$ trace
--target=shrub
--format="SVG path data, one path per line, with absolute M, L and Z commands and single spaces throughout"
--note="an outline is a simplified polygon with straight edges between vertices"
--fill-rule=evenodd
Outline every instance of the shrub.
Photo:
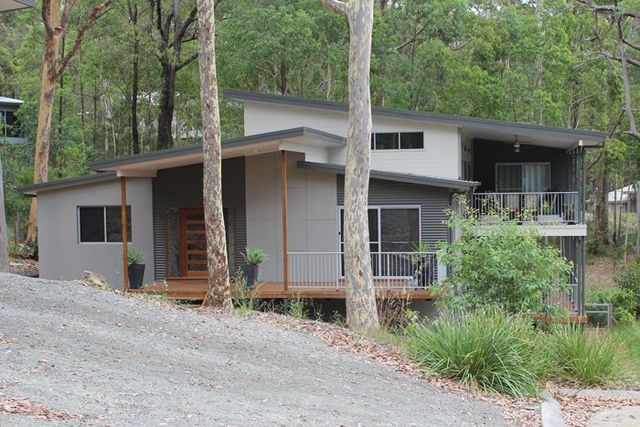
M 640 262 L 635 262 L 624 267 L 621 272 L 614 277 L 614 282 L 618 287 L 631 293 L 633 298 L 634 304 L 632 312 L 636 317 L 640 316 Z
M 258 248 L 246 248 L 242 255 L 247 264 L 254 265 L 258 265 L 264 262 L 268 258 L 268 254 L 262 249 Z
M 547 364 L 546 359 L 539 350 L 544 347 L 536 344 L 538 338 L 533 328 L 531 319 L 523 315 L 509 315 L 497 310 L 489 310 L 466 313 L 460 312 L 446 314 L 430 323 L 424 323 L 415 319 L 404 329 L 407 335 L 409 355 L 426 369 L 450 378 L 458 378 L 468 387 L 479 387 L 485 391 L 503 393 L 518 397 L 538 394 L 541 382 L 541 378 Z
M 636 302 L 633 293 L 629 290 L 617 288 L 602 288 L 590 290 L 587 295 L 587 303 L 592 303 L 603 304 L 607 303 L 612 305 L 614 319 L 622 324 L 629 324 L 634 322 L 634 315 L 636 308 Z
M 448 268 L 450 273 L 442 289 L 448 290 L 443 294 L 442 303 L 452 308 L 473 309 L 495 307 L 511 313 L 528 312 L 553 313 L 562 307 L 546 305 L 543 296 L 569 290 L 568 280 L 572 265 L 562 256 L 557 248 L 543 245 L 534 226 L 518 225 L 507 216 L 494 218 L 496 225 L 484 226 L 476 219 L 478 212 L 464 206 L 465 211 L 470 212 L 466 217 L 455 211 L 449 211 L 448 226 L 455 232 L 459 233 L 460 237 L 452 242 L 441 244 L 438 257 Z
M 617 382 L 625 378 L 624 359 L 623 360 L 624 347 L 618 338 L 608 331 L 592 330 L 573 325 L 554 325 L 547 339 L 549 344 L 548 348 L 553 364 L 554 375 L 562 379 L 574 381 L 587 386 L 595 386 Z
M 145 253 L 143 251 L 132 248 L 130 248 L 127 252 L 128 261 L 128 265 L 139 264 L 141 264 L 145 257 Z

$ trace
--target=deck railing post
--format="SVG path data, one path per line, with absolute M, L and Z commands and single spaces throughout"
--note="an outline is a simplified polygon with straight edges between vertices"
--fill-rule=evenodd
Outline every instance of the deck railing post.
M 121 220 L 122 250 L 123 272 L 123 291 L 125 292 L 129 289 L 128 270 L 128 240 L 127 205 L 126 182 L 126 177 L 122 176 L 120 179 L 121 205 Z
M 281 152 L 281 190 L 282 212 L 282 233 L 283 267 L 283 277 L 284 291 L 288 292 L 288 211 L 287 188 L 287 152 L 283 150 Z

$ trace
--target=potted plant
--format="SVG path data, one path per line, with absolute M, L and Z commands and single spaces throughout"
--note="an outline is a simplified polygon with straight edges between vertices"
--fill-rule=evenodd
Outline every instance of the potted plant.
M 132 248 L 128 250 L 127 257 L 128 255 L 128 271 L 129 285 L 131 289 L 138 289 L 142 287 L 143 282 L 144 278 L 145 264 L 142 263 L 145 257 L 145 255 L 143 251 Z
M 259 248 L 246 248 L 242 255 L 246 263 L 246 264 L 241 267 L 243 273 L 246 279 L 247 286 L 252 286 L 258 281 L 259 273 L 259 267 L 268 257 L 267 253 L 263 250 Z

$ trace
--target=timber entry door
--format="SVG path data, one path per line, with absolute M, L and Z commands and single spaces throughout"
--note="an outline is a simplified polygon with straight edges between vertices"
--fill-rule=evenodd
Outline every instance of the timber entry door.
M 191 277 L 207 277 L 207 270 L 206 239 L 204 216 L 204 208 L 180 208 L 180 269 L 182 276 Z
M 180 208 L 180 266 L 181 276 L 186 277 L 207 277 L 206 233 L 205 231 L 204 208 Z M 232 255 L 232 251 L 235 247 L 235 231 L 233 225 L 229 219 L 230 215 L 230 211 L 228 207 L 224 207 L 223 211 L 226 234 L 228 260 L 231 268 Z

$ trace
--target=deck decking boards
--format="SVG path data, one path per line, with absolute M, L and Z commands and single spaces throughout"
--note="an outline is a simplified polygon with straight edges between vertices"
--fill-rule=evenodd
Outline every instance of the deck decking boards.
M 255 299 L 283 299 L 293 297 L 323 299 L 345 299 L 346 295 L 344 287 L 337 289 L 331 282 L 324 288 L 296 287 L 290 284 L 287 290 L 283 282 L 262 282 L 256 285 Z M 164 294 L 171 299 L 184 300 L 204 300 L 207 290 L 207 280 L 203 278 L 192 279 L 168 279 L 165 287 L 163 282 L 157 282 L 142 289 L 129 289 L 129 292 L 136 293 Z M 397 289 L 382 289 L 375 291 L 378 298 L 409 298 L 413 300 L 432 300 L 436 298 L 429 290 Z

